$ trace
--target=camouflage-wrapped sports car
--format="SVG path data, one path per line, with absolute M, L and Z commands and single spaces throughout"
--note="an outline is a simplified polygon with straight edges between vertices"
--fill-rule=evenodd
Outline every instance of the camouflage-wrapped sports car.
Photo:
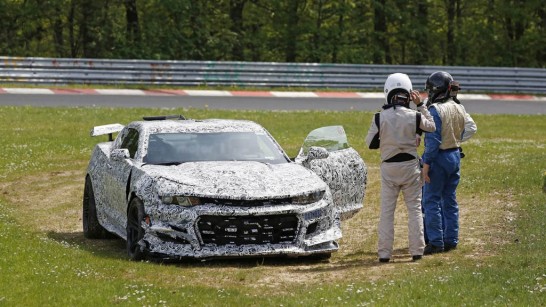
M 345 133 L 341 126 L 319 128 L 310 133 L 297 157 L 292 161 L 269 133 L 261 126 L 251 121 L 214 119 L 206 120 L 187 120 L 181 116 L 175 119 L 167 117 L 152 117 L 123 126 L 116 124 L 95 127 L 91 132 L 92 136 L 109 134 L 109 141 L 95 145 L 87 171 L 83 201 L 83 227 L 86 238 L 102 238 L 112 233 L 126 240 L 129 258 L 135 261 L 147 257 L 174 258 L 197 258 L 270 256 L 308 256 L 327 257 L 338 248 L 337 240 L 341 238 L 341 221 L 351 216 L 362 208 L 367 174 L 366 165 L 356 151 L 349 147 Z

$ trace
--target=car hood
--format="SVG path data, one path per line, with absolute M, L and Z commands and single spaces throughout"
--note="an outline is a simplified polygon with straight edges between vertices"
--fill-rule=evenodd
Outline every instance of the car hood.
M 327 186 L 316 174 L 300 165 L 295 163 L 277 164 L 269 164 L 257 162 L 190 162 L 175 166 L 146 165 L 142 168 L 149 175 L 155 178 L 160 193 L 174 194 L 179 193 L 189 195 L 235 199 L 256 199 L 290 197 L 320 190 L 325 190 Z

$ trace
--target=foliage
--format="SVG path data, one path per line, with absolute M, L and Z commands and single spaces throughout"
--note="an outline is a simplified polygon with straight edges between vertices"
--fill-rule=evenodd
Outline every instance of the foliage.
M 541 0 L 494 0 L 483 1 L 461 0 L 424 0 L 412 1 L 390 0 L 343 0 L 337 1 L 315 0 L 212 0 L 202 1 L 180 0 L 130 0 L 120 1 L 98 0 L 0 0 L 0 55 L 10 56 L 160 59 L 165 60 L 201 60 L 389 64 L 546 67 L 546 8 Z

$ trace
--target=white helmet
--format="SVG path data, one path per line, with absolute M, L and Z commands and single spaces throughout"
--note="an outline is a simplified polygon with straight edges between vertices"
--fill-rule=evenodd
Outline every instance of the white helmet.
M 392 97 L 391 92 L 396 89 L 401 89 L 407 92 L 408 96 L 412 90 L 412 84 L 410 79 L 407 74 L 399 73 L 390 74 L 385 82 L 384 88 L 385 98 L 388 105 Z

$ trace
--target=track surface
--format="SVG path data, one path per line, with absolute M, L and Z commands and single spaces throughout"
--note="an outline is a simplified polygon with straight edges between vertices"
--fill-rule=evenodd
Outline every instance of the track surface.
M 23 106 L 42 106 L 46 107 L 63 106 L 127 107 L 181 108 L 201 108 L 235 110 L 239 109 L 258 110 L 320 110 L 349 111 L 353 110 L 364 111 L 378 111 L 385 100 L 379 98 L 332 98 L 286 97 L 214 96 L 180 96 L 158 95 L 149 96 L 133 95 L 104 95 L 67 94 L 57 95 L 35 93 L 31 95 L 27 94 L 21 94 L 1 93 L 0 98 L 0 105 Z M 503 99 L 497 100 L 493 98 L 488 100 L 478 99 L 460 99 L 470 114 L 546 114 L 546 100 L 542 99 L 529 100 L 521 99 Z

